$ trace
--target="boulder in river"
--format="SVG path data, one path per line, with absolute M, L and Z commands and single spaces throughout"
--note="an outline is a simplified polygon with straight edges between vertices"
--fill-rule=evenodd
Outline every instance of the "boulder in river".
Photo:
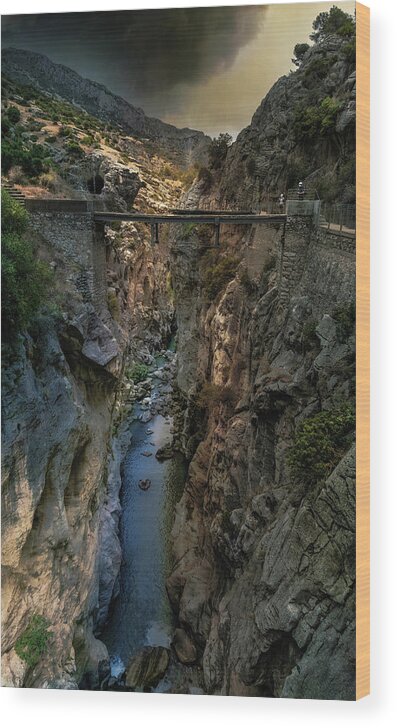
M 165 444 L 165 445 L 159 448 L 155 454 L 156 459 L 160 462 L 164 461 L 173 457 L 173 448 L 171 444 Z
M 175 631 L 172 646 L 179 661 L 185 665 L 193 665 L 197 659 L 197 651 L 193 642 L 187 634 L 182 628 L 177 628 Z
M 133 657 L 128 666 L 126 676 L 126 686 L 130 688 L 141 689 L 155 687 L 164 676 L 169 665 L 170 651 L 163 647 L 147 647 Z
M 140 454 L 143 456 L 147 457 L 151 457 L 152 455 L 153 454 L 149 451 L 144 451 Z
M 139 418 L 141 422 L 145 423 L 149 422 L 152 418 L 152 414 L 150 411 L 146 411 L 142 413 Z
M 148 490 L 150 488 L 151 484 L 151 483 L 150 479 L 140 479 L 138 483 L 140 489 L 144 491 Z

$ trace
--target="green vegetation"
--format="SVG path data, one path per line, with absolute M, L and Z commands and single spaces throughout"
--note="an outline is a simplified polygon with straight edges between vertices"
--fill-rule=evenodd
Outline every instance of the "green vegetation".
M 4 340 L 9 341 L 19 332 L 24 329 L 46 299 L 48 295 L 52 273 L 49 267 L 43 262 L 37 259 L 31 242 L 26 239 L 28 216 L 26 210 L 14 200 L 10 196 L 6 191 L 2 189 L 1 193 L 2 213 L 2 326 Z
M 211 168 L 218 169 L 221 165 L 227 154 L 228 149 L 232 142 L 232 138 L 230 134 L 226 133 L 222 133 L 216 138 L 212 139 L 208 151 L 208 155 Z
M 295 45 L 294 50 L 294 57 L 291 59 L 294 64 L 298 67 L 300 66 L 304 56 L 309 49 L 309 44 L 305 43 L 299 43 Z
M 253 292 L 256 288 L 255 282 L 252 280 L 247 267 L 246 267 L 240 272 L 239 276 L 241 284 L 244 286 L 248 295 Z
M 314 58 L 309 65 L 305 68 L 304 75 L 305 79 L 311 84 L 326 78 L 329 72 L 331 67 L 334 65 L 336 58 L 331 56 L 323 56 Z
M 107 302 L 109 311 L 112 317 L 116 322 L 120 322 L 121 317 L 121 313 L 119 301 L 116 293 L 112 291 L 107 291 Z
M 2 173 L 7 174 L 14 168 L 19 168 L 28 179 L 36 181 L 41 174 L 49 172 L 51 168 L 57 169 L 58 165 L 53 158 L 54 152 L 51 146 L 58 138 L 54 133 L 47 133 L 43 128 L 50 122 L 59 125 L 58 137 L 68 139 L 65 147 L 73 161 L 84 154 L 79 142 L 79 132 L 87 132 L 82 143 L 89 143 L 95 148 L 99 146 L 101 135 L 106 127 L 104 123 L 64 101 L 53 98 L 30 87 L 17 84 L 2 78 L 2 85 L 4 104 L 5 108 L 2 113 Z M 21 105 L 21 97 L 28 114 L 23 117 L 19 109 L 10 102 L 15 101 Z M 41 144 L 38 132 L 45 134 Z M 30 136 L 25 132 L 33 132 Z M 34 103 L 34 109 L 30 106 Z
M 197 176 L 198 172 L 198 165 L 194 164 L 185 170 L 180 170 L 180 178 L 185 188 L 189 188 Z
M 336 124 L 336 119 L 342 105 L 339 101 L 331 97 L 326 97 L 315 106 L 298 105 L 295 110 L 294 129 L 296 137 L 311 140 L 320 135 L 324 136 L 332 134 L 335 130 Z
M 21 114 L 18 108 L 13 106 L 10 106 L 7 111 L 7 116 L 8 120 L 11 124 L 15 124 L 19 122 L 21 117 Z
M 74 133 L 71 127 L 67 126 L 62 126 L 59 131 L 59 136 L 62 137 L 70 137 L 74 135 Z
M 332 318 L 337 322 L 337 334 L 340 341 L 346 341 L 355 332 L 356 316 L 356 312 L 355 301 L 350 301 L 340 305 L 332 311 Z
M 179 172 L 177 168 L 169 163 L 165 163 L 167 164 L 164 164 L 160 173 L 160 177 L 163 179 L 168 179 L 175 180 L 179 179 Z
M 195 231 L 196 227 L 196 223 L 192 222 L 188 223 L 182 223 L 183 227 L 183 233 L 185 237 L 188 237 Z
M 200 167 L 198 170 L 197 176 L 198 180 L 202 183 L 203 189 L 203 191 L 208 191 L 210 188 L 212 184 L 213 178 L 211 173 L 209 169 L 205 167 Z
M 226 254 L 221 256 L 219 250 L 215 249 L 211 249 L 203 256 L 200 267 L 201 271 L 202 289 L 207 298 L 210 300 L 214 299 L 218 294 L 235 275 L 240 259 L 236 256 L 232 254 Z
M 52 164 L 52 160 L 48 155 L 48 151 L 44 146 L 37 143 L 33 138 L 27 139 L 23 137 L 24 128 L 20 123 L 11 124 L 9 113 L 5 112 L 2 116 L 2 170 L 3 174 L 7 174 L 12 167 L 19 166 L 28 177 L 33 178 L 45 171 L 49 170 Z
M 349 64 L 355 64 L 356 60 L 356 36 L 354 35 L 344 46 L 342 50 Z
M 305 420 L 299 424 L 296 430 L 294 443 L 289 452 L 288 461 L 293 478 L 297 481 L 313 484 L 328 477 L 354 438 L 355 420 L 355 411 L 352 403 L 347 403 L 332 410 L 323 411 L 316 415 Z
M 131 380 L 136 384 L 143 381 L 147 378 L 149 371 L 149 367 L 143 363 L 134 362 L 126 371 L 127 378 Z
M 237 398 L 236 394 L 230 386 L 226 386 L 216 385 L 212 383 L 205 382 L 199 392 L 198 391 L 196 402 L 198 407 L 205 409 L 209 409 L 214 406 L 221 404 L 229 404 L 234 406 Z
M 287 161 L 287 188 L 297 185 L 300 180 L 305 180 L 312 170 L 310 163 L 306 160 L 293 158 L 290 162 L 290 160 Z
M 79 143 L 74 140 L 70 140 L 66 143 L 65 147 L 71 156 L 78 158 L 84 156 L 84 151 L 80 145 L 79 144 Z
M 48 624 L 44 617 L 37 615 L 33 615 L 30 619 L 27 627 L 18 639 L 15 645 L 15 650 L 18 656 L 31 668 L 35 667 L 46 650 L 51 634 L 47 629 Z
M 92 135 L 88 134 L 89 135 L 85 135 L 81 140 L 81 143 L 85 145 L 92 145 L 94 142 L 94 138 Z
M 305 323 L 303 327 L 302 334 L 302 342 L 304 350 L 307 351 L 312 350 L 319 347 L 319 340 L 316 334 L 316 330 L 317 322 L 313 319 L 308 319 Z
M 345 38 L 348 38 L 355 34 L 355 21 L 353 17 L 336 6 L 334 5 L 329 12 L 321 12 L 316 18 L 313 23 L 313 32 L 310 37 L 315 43 L 322 42 L 329 34 L 335 34 Z

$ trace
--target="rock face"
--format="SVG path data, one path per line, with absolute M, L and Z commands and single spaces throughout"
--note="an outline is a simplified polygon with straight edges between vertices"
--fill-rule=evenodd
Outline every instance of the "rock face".
M 60 343 L 68 338 L 64 327 L 62 340 L 53 321 L 44 318 L 38 325 L 34 342 L 28 338 L 20 346 L 17 359 L 3 374 L 3 556 L 3 684 L 44 687 L 47 680 L 71 680 L 75 688 L 83 673 L 90 674 L 91 685 L 99 685 L 98 664 L 107 660 L 106 648 L 91 636 L 93 615 L 97 597 L 96 572 L 100 510 L 106 486 L 106 462 L 103 457 L 108 440 L 115 376 L 106 371 L 106 363 L 93 367 L 81 351 L 90 342 L 83 338 L 73 349 L 73 355 Z M 50 626 L 51 638 L 50 648 L 36 667 L 28 668 L 16 655 L 14 645 L 34 614 L 44 615 Z
M 195 161 L 200 161 L 205 157 L 209 139 L 202 132 L 188 129 L 180 129 L 154 118 L 147 117 L 142 109 L 134 107 L 122 98 L 112 93 L 104 86 L 82 77 L 72 70 L 62 65 L 54 63 L 44 55 L 20 49 L 8 48 L 2 50 L 2 72 L 15 81 L 27 85 L 32 85 L 51 94 L 56 94 L 62 98 L 84 109 L 89 113 L 103 120 L 118 124 L 126 131 L 132 134 L 153 139 L 162 150 L 169 153 L 175 160 L 183 164 L 190 164 Z
M 173 534 L 175 567 L 168 581 L 168 591 L 181 625 L 193 633 L 203 652 L 203 665 L 206 688 L 209 693 L 350 699 L 354 698 L 354 530 L 355 526 L 354 451 L 350 449 L 325 481 L 292 477 L 288 456 L 300 424 L 322 411 L 336 412 L 342 402 L 354 399 L 354 337 L 347 333 L 336 335 L 335 303 L 319 292 L 317 309 L 307 290 L 316 283 L 306 279 L 281 306 L 275 277 L 266 270 L 251 287 L 248 297 L 238 274 L 209 306 L 202 300 L 197 323 L 198 341 L 178 354 L 190 357 L 187 367 L 181 366 L 179 382 L 186 399 L 181 441 L 191 461 L 185 492 L 177 508 Z M 197 407 L 197 383 L 209 381 L 215 392 L 233 392 L 223 399 L 211 394 L 201 409 Z M 177 307 L 180 325 L 186 320 L 182 300 Z M 318 322 L 316 335 L 307 342 L 307 331 Z M 340 262 L 339 275 L 344 275 L 344 261 Z M 350 294 L 354 297 L 354 275 Z
M 180 662 L 186 665 L 193 665 L 197 659 L 197 651 L 195 645 L 183 629 L 179 628 L 175 630 L 172 646 Z
M 330 36 L 322 43 L 311 47 L 306 54 L 299 69 L 295 72 L 280 78 L 265 97 L 253 117 L 251 124 L 238 135 L 236 143 L 229 150 L 225 164 L 219 174 L 220 184 L 212 191 L 211 196 L 216 198 L 215 206 L 255 210 L 268 209 L 269 201 L 276 199 L 279 194 L 303 180 L 307 187 L 317 188 L 322 199 L 350 203 L 355 203 L 355 131 L 356 83 L 354 59 L 350 60 L 345 49 L 349 42 L 335 36 Z M 338 107 L 326 133 L 314 124 L 312 136 L 310 126 L 302 129 L 301 114 L 320 107 L 324 99 L 331 99 Z
M 107 229 L 95 252 L 94 281 L 99 280 L 98 294 L 87 300 L 79 280 L 90 275 L 89 266 L 92 223 L 88 215 L 72 229 L 68 217 L 42 214 L 30 215 L 32 232 L 39 240 L 40 256 L 55 262 L 55 287 L 62 300 L 63 316 L 44 314 L 19 339 L 18 349 L 10 362 L 3 361 L 3 421 L 2 444 L 3 470 L 2 501 L 3 537 L 3 572 L 2 684 L 12 686 L 76 689 L 80 686 L 94 690 L 105 684 L 109 663 L 106 647 L 97 637 L 106 618 L 111 600 L 117 593 L 121 555 L 118 537 L 120 470 L 123 443 L 112 440 L 112 429 L 122 422 L 128 394 L 123 373 L 127 361 L 153 362 L 152 353 L 164 347 L 172 329 L 173 308 L 167 288 L 168 245 L 151 247 L 148 232 L 126 222 L 115 231 Z M 51 636 L 49 646 L 35 667 L 30 667 L 16 654 L 15 645 L 34 615 L 44 616 Z M 113 165 L 98 153 L 98 172 L 103 172 L 105 187 L 121 204 L 130 204 L 141 176 L 140 170 L 126 178 L 127 167 Z M 158 205 L 176 204 L 179 187 L 157 187 Z M 83 181 L 90 167 L 84 158 L 78 173 Z
M 290 458 L 303 422 L 313 423 L 318 415 L 333 416 L 354 400 L 354 242 L 316 229 L 304 218 L 289 220 L 285 228 L 260 226 L 247 232 L 230 228 L 223 233 L 221 251 L 203 255 L 203 234 L 181 231 L 175 240 L 170 263 L 167 243 L 152 249 L 147 238 L 131 222 L 105 233 L 106 275 L 98 306 L 73 297 L 74 278 L 68 275 L 68 312 L 61 321 L 45 315 L 20 341 L 18 354 L 3 376 L 3 565 L 4 587 L 3 684 L 33 687 L 98 688 L 107 680 L 108 658 L 105 646 L 96 637 L 118 588 L 117 577 L 121 559 L 118 537 L 121 443 L 110 442 L 112 424 L 120 423 L 129 391 L 121 373 L 127 361 L 153 362 L 152 354 L 164 345 L 173 325 L 174 308 L 167 287 L 172 287 L 178 327 L 178 411 L 175 415 L 175 444 L 190 461 L 188 477 L 173 527 L 174 563 L 166 588 L 179 622 L 172 647 L 185 666 L 201 660 L 206 692 L 220 694 L 342 699 L 354 698 L 354 592 L 355 480 L 353 433 L 330 443 L 331 457 L 314 463 L 321 471 L 294 472 Z M 231 149 L 207 193 L 199 181 L 191 190 L 185 205 L 205 208 L 222 204 L 255 209 L 264 205 L 273 190 L 288 184 L 294 164 L 315 160 L 305 179 L 314 181 L 338 168 L 342 181 L 339 199 L 347 199 L 350 180 L 343 166 L 352 149 L 354 113 L 354 77 L 339 38 L 309 51 L 299 71 L 277 83 Z M 3 70 L 23 83 L 33 83 L 81 105 L 91 113 L 148 136 L 163 135 L 165 144 L 185 155 L 191 144 L 190 133 L 164 126 L 92 83 L 34 53 L 6 50 Z M 315 104 L 326 94 L 340 100 L 332 136 L 319 136 L 313 147 L 295 137 L 296 106 Z M 127 683 L 133 689 L 155 686 L 168 668 L 169 651 L 150 647 L 135 658 L 128 668 Z M 51 646 L 36 666 L 28 668 L 14 647 L 34 614 L 44 615 L 49 625 Z M 115 205 L 130 205 L 142 178 L 97 156 L 95 162 Z M 55 246 L 44 220 L 38 217 L 35 230 L 52 256 Z M 323 54 L 328 60 L 328 74 L 314 83 L 312 64 Z M 84 159 L 75 169 L 76 180 L 85 180 L 90 164 Z M 58 251 L 59 279 L 63 275 L 62 260 L 72 254 L 69 244 Z M 144 414 L 148 419 L 164 405 L 148 400 Z M 157 192 L 148 185 L 140 189 L 152 204 Z M 142 401 L 149 390 L 143 381 L 137 390 Z M 255 158 L 255 174 L 247 161 Z M 169 394 L 165 380 L 162 397 Z
M 325 422 L 354 406 L 354 309 L 355 284 L 354 241 L 325 236 L 305 218 L 288 219 L 285 230 L 258 226 L 250 235 L 229 230 L 222 234 L 222 250 L 213 258 L 203 256 L 198 232 L 174 240 L 173 279 L 178 326 L 178 382 L 182 399 L 178 435 L 190 464 L 185 490 L 177 509 L 173 531 L 174 567 L 168 581 L 168 593 L 182 629 L 192 634 L 201 654 L 206 692 L 220 694 L 353 700 L 355 691 L 355 464 L 353 424 L 339 447 L 334 440 L 332 462 L 317 452 L 316 470 L 312 473 L 309 459 L 298 474 L 293 468 L 292 454 L 308 456 L 298 434 L 304 422 L 316 429 L 317 415 Z M 198 184 L 191 190 L 186 204 L 206 208 L 221 200 L 240 207 L 255 208 L 284 173 L 285 159 L 277 159 L 276 150 L 289 152 L 295 98 L 305 98 L 302 69 L 277 83 L 256 112 L 251 126 L 240 134 L 208 194 Z M 322 84 L 340 96 L 353 85 L 347 84 L 348 64 L 340 62 L 341 41 L 331 39 L 322 48 L 336 66 Z M 267 164 L 263 184 L 241 184 L 247 157 L 257 142 Z M 328 142 L 319 137 L 312 157 L 330 168 L 333 164 Z M 231 273 L 222 283 L 212 277 L 229 263 Z M 305 60 L 306 67 L 321 51 L 315 48 Z M 340 131 L 348 147 L 349 126 Z M 294 156 L 305 153 L 295 142 Z
M 163 647 L 147 647 L 132 659 L 127 669 L 126 678 L 126 686 L 135 689 L 142 689 L 155 687 L 164 676 L 169 664 L 169 650 Z
M 92 197 L 87 192 L 88 186 L 93 184 L 92 180 L 96 179 L 96 184 L 102 186 L 102 190 L 96 189 L 96 204 L 102 203 L 105 208 L 115 211 L 126 211 L 130 210 L 139 191 L 145 184 L 141 179 L 137 170 L 109 159 L 105 154 L 95 150 L 70 167 L 67 172 L 66 177 L 74 188 L 83 196 Z

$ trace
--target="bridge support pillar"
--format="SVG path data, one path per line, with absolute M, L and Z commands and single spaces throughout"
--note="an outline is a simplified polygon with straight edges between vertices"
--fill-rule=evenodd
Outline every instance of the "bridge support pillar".
M 218 217 L 216 218 L 215 219 L 215 246 L 218 247 L 219 247 L 220 243 L 220 218 Z
M 159 244 L 159 240 L 158 223 L 151 223 L 151 241 L 152 245 L 157 244 Z

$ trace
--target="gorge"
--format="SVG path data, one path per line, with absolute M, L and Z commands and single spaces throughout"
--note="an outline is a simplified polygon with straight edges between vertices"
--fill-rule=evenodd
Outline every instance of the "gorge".
M 151 690 L 248 696 L 353 699 L 355 691 L 355 492 L 354 428 L 355 366 L 355 236 L 323 225 L 311 215 L 287 214 L 286 223 L 224 227 L 218 248 L 211 227 L 192 223 L 161 227 L 159 245 L 151 245 L 149 229 L 128 221 L 95 229 L 90 203 L 118 211 L 162 212 L 174 208 L 266 211 L 276 193 L 303 178 L 307 187 L 320 187 L 322 199 L 350 203 L 354 192 L 355 70 L 348 48 L 351 39 L 334 35 L 308 49 L 298 71 L 280 79 L 262 102 L 250 125 L 212 166 L 207 158 L 208 140 L 200 136 L 196 149 L 201 166 L 188 171 L 191 158 L 174 132 L 159 146 L 107 113 L 102 119 L 85 83 L 75 108 L 64 68 L 54 98 L 43 87 L 43 56 L 30 66 L 29 89 L 26 85 L 26 59 L 7 51 L 6 111 L 17 107 L 20 117 L 9 143 L 14 154 L 20 132 L 30 135 L 33 116 L 42 146 L 56 163 L 52 178 L 23 179 L 13 163 L 6 178 L 26 195 L 29 229 L 38 256 L 53 270 L 52 296 L 3 356 L 3 685 L 75 689 Z M 31 634 L 45 643 L 37 659 L 26 659 Z M 87 183 L 98 175 L 104 183 L 95 197 Z M 307 117 L 302 109 L 323 108 L 323 119 Z M 326 132 L 316 133 L 326 117 Z

